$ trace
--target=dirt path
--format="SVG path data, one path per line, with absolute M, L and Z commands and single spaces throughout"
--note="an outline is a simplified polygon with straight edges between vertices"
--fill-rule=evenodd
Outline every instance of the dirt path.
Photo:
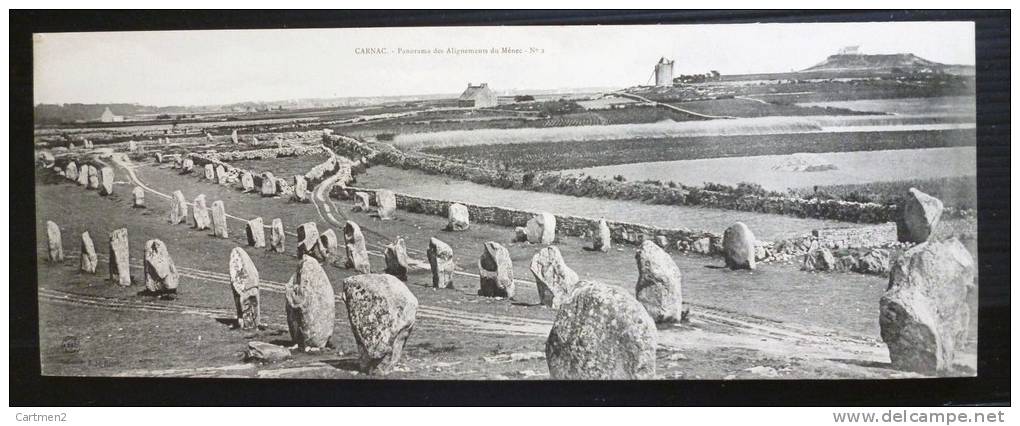
M 615 93 L 620 96 L 634 99 L 639 101 L 648 103 L 658 107 L 662 107 L 673 110 L 680 113 L 702 118 L 711 119 L 734 119 L 738 117 L 730 116 L 718 116 L 699 113 L 678 107 L 674 105 L 653 101 L 647 98 L 634 94 L 621 91 Z

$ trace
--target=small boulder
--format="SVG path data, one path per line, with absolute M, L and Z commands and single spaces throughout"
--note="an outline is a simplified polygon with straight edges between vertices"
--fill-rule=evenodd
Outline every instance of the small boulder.
M 560 307 L 569 297 L 579 280 L 578 274 L 570 268 L 565 263 L 558 248 L 554 246 L 547 246 L 536 253 L 531 260 L 530 271 L 535 277 L 541 304 L 555 309 Z
M 681 272 L 671 257 L 657 245 L 650 241 L 645 241 L 635 256 L 639 274 L 636 286 L 636 297 L 655 323 L 679 323 L 682 318 L 683 305 Z
M 432 274 L 433 288 L 454 289 L 453 278 L 454 272 L 456 268 L 454 261 L 452 248 L 444 242 L 436 238 L 431 238 L 429 244 L 427 251 L 427 255 Z
M 638 301 L 621 288 L 594 282 L 581 281 L 568 302 L 559 309 L 546 343 L 545 354 L 551 378 L 563 380 L 621 380 L 650 379 L 655 378 L 657 337 L 655 323 Z
M 823 247 L 816 247 L 804 255 L 803 263 L 801 269 L 807 271 L 833 271 L 836 267 L 836 260 L 830 249 Z
M 454 231 L 463 231 L 468 229 L 470 225 L 469 212 L 465 205 L 457 203 L 449 204 L 448 211 L 448 221 L 447 230 Z
M 514 235 L 511 242 L 527 242 L 528 238 L 527 229 L 524 227 L 518 227 L 520 226 L 514 228 Z
M 943 204 L 940 200 L 914 188 L 909 188 L 909 194 L 903 199 L 903 206 L 897 221 L 897 238 L 901 242 L 921 243 L 927 241 L 939 224 L 943 210 Z
M 547 245 L 552 244 L 555 238 L 556 219 L 555 216 L 549 213 L 539 213 L 533 217 L 527 222 L 526 227 L 527 239 L 529 243 Z
M 144 189 L 139 186 L 135 186 L 132 191 L 133 199 L 133 208 L 145 208 L 145 193 Z
M 325 347 L 329 343 L 334 330 L 335 314 L 334 291 L 325 272 L 317 261 L 312 256 L 302 256 L 296 274 L 286 283 L 286 313 L 289 330 L 293 343 L 300 347 L 317 348 Z
M 182 162 L 182 173 L 189 173 L 193 171 L 194 169 L 194 161 L 190 158 L 185 158 Z
M 711 254 L 711 239 L 708 237 L 704 237 L 696 240 L 691 243 L 690 247 L 690 251 L 694 253 L 705 255 Z
M 856 272 L 867 274 L 882 275 L 888 274 L 890 269 L 890 254 L 888 250 L 884 249 L 872 249 L 859 257 L 856 264 L 853 269 Z
M 355 192 L 355 201 L 356 203 L 352 210 L 356 212 L 367 212 L 371 210 L 370 203 L 370 195 L 367 193 L 358 191 L 360 192 Z
M 513 276 L 512 263 L 509 253 L 505 247 L 498 243 L 489 241 L 483 245 L 483 252 L 478 263 L 480 280 L 480 288 L 477 295 L 488 297 L 494 297 L 513 298 L 515 290 L 515 285 Z
M 241 179 L 240 179 L 243 192 L 251 192 L 255 190 L 254 178 L 250 172 L 244 171 L 241 175 Z
M 402 282 L 391 275 L 383 274 L 362 274 L 346 278 L 343 283 L 343 297 L 347 310 L 351 328 L 359 349 L 361 370 L 371 374 L 384 374 L 389 372 L 400 359 L 403 347 L 414 327 L 418 302 L 416 298 Z
M 755 251 L 755 238 L 753 234 L 747 226 L 741 222 L 737 222 L 725 230 L 723 238 L 723 248 L 726 266 L 731 269 L 748 269 L 752 270 L 756 268 Z
M 248 342 L 247 349 L 245 353 L 245 362 L 274 363 L 290 359 L 292 355 L 289 348 L 258 341 Z

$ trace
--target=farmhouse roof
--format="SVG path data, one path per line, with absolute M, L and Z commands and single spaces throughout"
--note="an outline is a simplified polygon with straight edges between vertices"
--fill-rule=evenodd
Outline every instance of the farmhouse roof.
M 482 83 L 479 85 L 473 85 L 469 83 L 467 89 L 460 95 L 459 100 L 471 100 L 475 99 L 482 94 L 491 95 L 492 93 L 491 89 L 489 89 L 487 83 Z

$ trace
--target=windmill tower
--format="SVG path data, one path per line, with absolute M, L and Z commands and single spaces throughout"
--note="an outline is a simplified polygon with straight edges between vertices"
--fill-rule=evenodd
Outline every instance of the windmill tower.
M 674 61 L 662 57 L 659 62 L 654 66 L 655 86 L 671 86 L 673 83 L 673 67 Z

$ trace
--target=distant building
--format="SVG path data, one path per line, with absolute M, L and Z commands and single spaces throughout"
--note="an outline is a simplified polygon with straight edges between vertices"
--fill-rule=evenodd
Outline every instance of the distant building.
M 458 99 L 458 107 L 481 108 L 497 106 L 498 101 L 497 96 L 488 86 L 486 82 L 476 86 L 468 83 L 468 87 L 461 95 Z
M 667 60 L 663 56 L 657 64 L 656 64 L 654 69 L 655 81 L 655 86 L 671 86 L 673 83 L 673 68 L 674 60 Z
M 106 123 L 113 122 L 122 122 L 124 119 L 124 117 L 113 114 L 109 107 L 106 107 L 104 111 L 99 118 L 98 121 Z

